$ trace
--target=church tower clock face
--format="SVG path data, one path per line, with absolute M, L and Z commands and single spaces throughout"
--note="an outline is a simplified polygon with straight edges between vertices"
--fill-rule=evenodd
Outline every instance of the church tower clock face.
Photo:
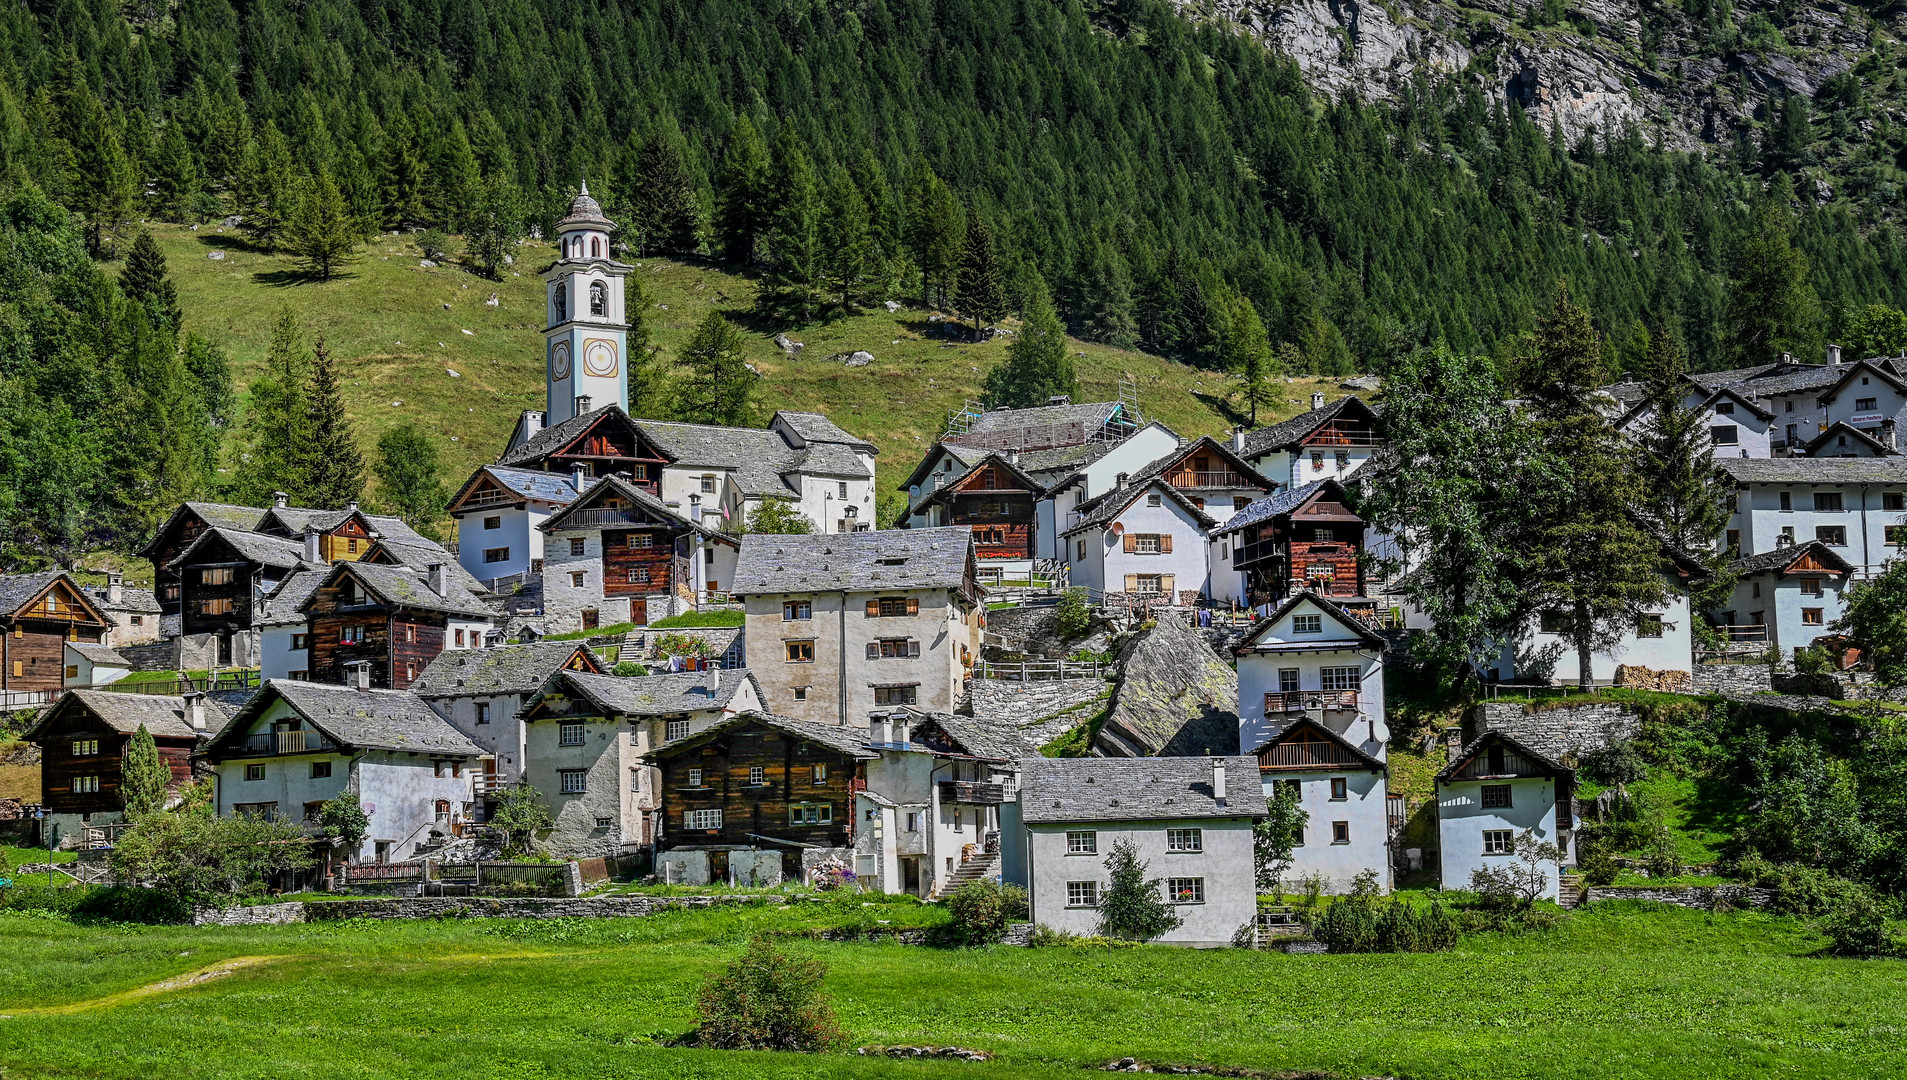
M 559 380 L 567 379 L 570 375 L 571 368 L 570 347 L 568 342 L 564 341 L 553 342 L 552 351 L 551 369 L 553 378 Z
M 584 360 L 583 367 L 586 374 L 593 377 L 614 377 L 618 370 L 618 357 L 615 343 L 604 339 L 593 338 L 587 340 L 584 345 Z

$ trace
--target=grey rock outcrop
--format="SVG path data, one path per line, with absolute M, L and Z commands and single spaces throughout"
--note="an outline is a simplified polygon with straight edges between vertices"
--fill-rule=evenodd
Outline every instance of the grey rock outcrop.
M 1239 753 L 1237 675 L 1196 630 L 1169 616 L 1128 644 L 1120 657 L 1123 678 L 1114 693 L 1112 709 L 1093 742 L 1095 756 L 1120 757 L 1234 755 Z

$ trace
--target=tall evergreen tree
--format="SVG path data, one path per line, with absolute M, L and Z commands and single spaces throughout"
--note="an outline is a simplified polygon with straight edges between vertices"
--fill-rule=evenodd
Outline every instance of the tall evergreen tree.
M 383 224 L 390 229 L 426 224 L 429 216 L 425 198 L 429 182 L 426 164 L 419 146 L 417 130 L 406 113 L 397 110 L 386 124 L 380 173 L 382 193 Z
M 142 305 L 158 325 L 170 333 L 177 333 L 183 319 L 174 284 L 168 275 L 167 260 L 148 230 L 141 229 L 130 248 L 120 278 L 121 291 L 131 300 Z
M 1277 396 L 1274 380 L 1278 373 L 1278 365 L 1257 309 L 1247 297 L 1233 293 L 1229 299 L 1229 315 L 1222 353 L 1224 364 L 1239 381 L 1242 393 L 1249 409 L 1249 423 L 1257 427 L 1259 407 L 1275 404 Z
M 306 184 L 292 217 L 283 231 L 282 240 L 286 249 L 296 255 L 307 274 L 319 281 L 329 281 L 352 262 L 361 240 L 360 229 L 329 170 L 322 170 Z
M 1820 313 L 1807 256 L 1793 246 L 1789 211 L 1771 200 L 1756 212 L 1752 228 L 1738 242 L 1732 261 L 1725 334 L 1735 363 L 1744 366 L 1771 362 L 1784 352 L 1812 359 L 1818 346 Z
M 1646 403 L 1649 415 L 1636 441 L 1636 465 L 1644 498 L 1640 510 L 1655 533 L 1685 553 L 1700 554 L 1712 551 L 1730 516 L 1734 482 L 1715 464 L 1707 412 L 1683 404 L 1694 384 L 1686 378 L 1686 358 L 1681 346 L 1665 327 L 1653 328 L 1644 362 L 1648 373 Z
M 1146 878 L 1148 864 L 1140 859 L 1137 847 L 1131 840 L 1123 838 L 1115 842 L 1106 862 L 1107 888 L 1099 903 L 1099 934 L 1104 937 L 1141 942 L 1154 940 L 1179 926 L 1183 921 L 1172 902 L 1161 894 L 1162 879 Z
M 821 201 L 810 160 L 791 125 L 784 125 L 776 150 L 778 166 L 771 198 L 772 216 L 766 244 L 769 266 L 766 281 L 770 291 L 763 298 L 804 322 L 812 316 L 822 278 Z
M 296 211 L 298 182 L 288 144 L 275 124 L 267 121 L 253 146 L 247 149 L 234 186 L 244 229 L 255 244 L 268 251 L 276 251 L 282 242 L 284 230 Z
M 718 311 L 711 311 L 698 326 L 684 350 L 683 361 L 687 370 L 677 411 L 679 418 L 687 422 L 736 427 L 748 426 L 753 420 L 752 396 L 757 377 L 746 365 L 743 356 L 745 342 L 741 333 Z
M 253 505 L 269 505 L 275 491 L 296 495 L 300 504 L 313 505 L 303 499 L 307 490 L 305 450 L 311 439 L 309 399 L 310 356 L 299 321 L 288 306 L 282 309 L 273 331 L 265 363 L 265 374 L 250 385 L 244 421 L 243 459 L 232 471 L 238 485 L 234 497 Z
M 1523 364 L 1524 391 L 1547 462 L 1532 471 L 1533 478 L 1553 478 L 1523 503 L 1534 525 L 1526 556 L 1527 586 L 1536 608 L 1559 616 L 1575 648 L 1579 686 L 1587 692 L 1593 679 L 1593 656 L 1633 630 L 1640 615 L 1667 599 L 1662 540 L 1649 534 L 1636 515 L 1643 496 L 1633 466 L 1633 451 L 1592 397 L 1609 380 L 1599 337 L 1587 310 L 1572 303 L 1567 286 L 1560 283 L 1550 308 L 1539 316 L 1533 348 Z
M 771 193 L 769 160 L 765 142 L 749 117 L 744 114 L 739 116 L 724 154 L 718 178 L 719 220 L 717 231 L 722 257 L 731 264 L 745 266 L 754 263 L 762 236 L 769 227 Z
M 494 174 L 482 183 L 480 198 L 467 218 L 465 261 L 480 274 L 493 280 L 500 280 L 505 260 L 524 232 L 521 196 L 514 183 L 502 174 Z
M 355 440 L 342 398 L 342 386 L 329 350 L 321 336 L 313 347 L 312 378 L 307 396 L 309 412 L 308 428 L 310 441 L 305 445 L 304 468 L 306 505 L 329 508 L 340 508 L 360 497 L 364 484 L 364 460 Z
M 128 741 L 123 756 L 121 791 L 125 812 L 132 817 L 155 813 L 163 809 L 167 801 L 172 777 L 171 769 L 160 756 L 155 740 L 145 724 L 141 723 Z
M 443 515 L 448 499 L 436 444 L 414 423 L 406 421 L 387 431 L 379 438 L 376 471 L 380 504 L 404 519 L 412 528 L 427 535 L 435 535 L 437 522 Z
M 478 205 L 483 180 L 470 142 L 460 119 L 453 119 L 449 131 L 439 143 L 428 176 L 427 213 L 432 225 L 452 231 L 466 231 L 469 213 Z
M 1862 359 L 1880 356 L 1907 355 L 1907 314 L 1895 308 L 1876 303 L 1866 305 L 1847 318 L 1843 331 L 1844 355 L 1850 359 Z
M 1068 354 L 1064 329 L 1042 281 L 1028 303 L 1020 333 L 1006 348 L 1007 358 L 988 373 L 985 383 L 986 399 L 990 405 L 1023 408 L 1043 405 L 1055 394 L 1077 395 L 1078 389 L 1075 368 Z
M 154 321 L 143 307 L 134 307 L 125 322 L 131 347 L 127 359 L 127 379 L 117 411 L 116 436 L 113 442 L 120 476 L 114 486 L 125 514 L 126 533 L 150 535 L 181 502 L 202 496 L 209 483 L 208 467 L 214 459 L 218 435 L 201 398 L 199 385 L 178 350 L 171 329 Z
M 847 170 L 837 168 L 829 182 L 824 198 L 823 263 L 827 284 L 837 306 L 843 312 L 853 311 L 876 261 L 876 255 L 868 207 Z
M 77 196 L 72 202 L 85 220 L 85 236 L 89 252 L 99 258 L 106 254 L 106 234 L 124 220 L 139 190 L 133 162 L 124 150 L 117 124 L 88 87 L 81 85 L 74 95 L 73 168 L 70 189 Z
M 966 235 L 962 244 L 954 298 L 955 309 L 971 322 L 976 336 L 993 327 L 1006 312 L 1006 300 L 999 261 L 991 231 L 978 213 L 969 213 Z
M 657 125 L 640 147 L 633 172 L 633 191 L 628 194 L 634 211 L 633 231 L 640 254 L 692 255 L 701 249 L 701 209 L 695 178 L 685 160 L 676 135 L 665 125 Z
M 667 420 L 669 411 L 669 371 L 659 348 L 652 343 L 654 294 L 642 271 L 637 271 L 624 279 L 624 318 L 628 328 L 625 338 L 628 355 L 626 386 L 629 415 L 636 417 Z
M 921 305 L 926 308 L 946 303 L 950 279 L 960 264 L 961 244 L 965 234 L 962 209 L 958 200 L 923 158 L 916 158 L 909 183 L 904 238 L 906 246 L 921 275 Z
M 851 175 L 858 193 L 867 207 L 869 240 L 871 247 L 868 275 L 874 299 L 885 299 L 892 293 L 896 263 L 901 259 L 904 222 L 887 173 L 871 150 L 863 148 L 852 166 Z
M 167 220 L 195 223 L 202 219 L 196 208 L 203 189 L 197 162 L 181 123 L 175 121 L 167 124 L 161 135 L 153 164 L 158 210 Z

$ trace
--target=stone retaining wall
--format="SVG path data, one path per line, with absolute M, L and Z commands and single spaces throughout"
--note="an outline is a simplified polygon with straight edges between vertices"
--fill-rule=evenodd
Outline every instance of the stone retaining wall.
M 603 918 L 646 917 L 673 909 L 699 908 L 736 903 L 785 904 L 785 897 L 766 895 L 715 895 L 679 897 L 628 896 L 564 898 L 407 898 L 296 902 L 219 910 L 207 909 L 194 913 L 193 925 L 261 925 L 332 921 L 357 918 L 393 919 L 494 918 L 550 919 L 572 917 Z
M 1627 707 L 1605 704 L 1530 710 L 1522 703 L 1511 701 L 1480 702 L 1464 720 L 1463 735 L 1466 744 L 1488 731 L 1500 732 L 1556 760 L 1567 754 L 1583 755 L 1632 739 L 1640 732 L 1641 718 Z
M 1024 682 L 1009 680 L 977 679 L 971 681 L 973 715 L 978 719 L 1022 727 L 1107 695 L 1111 686 L 1102 679 L 1080 678 L 1076 679 Z
M 1693 671 L 1690 690 L 1696 694 L 1712 695 L 1765 693 L 1773 688 L 1768 666 L 1761 664 L 1718 664 L 1714 665 L 1698 665 Z
M 1585 890 L 1582 903 L 1586 905 L 1609 900 L 1644 900 L 1701 910 L 1712 910 L 1719 906 L 1759 908 L 1771 902 L 1775 894 L 1774 890 L 1731 885 L 1708 887 L 1592 887 Z

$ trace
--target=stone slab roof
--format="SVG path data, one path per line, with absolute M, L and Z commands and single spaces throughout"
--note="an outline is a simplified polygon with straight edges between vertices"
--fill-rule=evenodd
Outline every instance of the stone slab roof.
M 412 692 L 423 698 L 474 696 L 525 695 L 533 693 L 554 673 L 562 669 L 583 645 L 575 641 L 556 641 L 506 646 L 488 649 L 446 650 L 433 659 L 410 687 Z
M 546 680 L 536 698 L 550 692 L 569 693 L 582 696 L 607 712 L 627 716 L 659 716 L 726 708 L 745 683 L 754 684 L 757 700 L 761 698 L 760 686 L 746 669 L 709 669 L 629 678 L 558 670 Z M 525 711 L 536 701 L 535 697 L 525 704 Z M 717 684 L 711 693 L 710 682 Z
M 389 606 L 488 619 L 495 614 L 451 578 L 445 579 L 449 595 L 440 594 L 432 590 L 424 576 L 408 567 L 360 562 L 336 563 L 326 580 L 348 572 L 357 578 L 371 594 Z M 309 609 L 309 596 L 300 609 Z
M 1238 511 L 1215 532 L 1214 536 L 1234 533 L 1250 526 L 1290 513 L 1303 504 L 1325 485 L 1334 482 L 1328 479 L 1321 479 L 1296 487 L 1279 490 L 1255 501 Z
M 65 648 L 95 664 L 104 664 L 113 666 L 130 667 L 130 663 L 126 658 L 111 647 L 101 644 L 68 641 Z
M 1083 424 L 1089 435 L 1110 418 L 1121 405 L 1116 401 L 1058 405 L 1016 409 L 995 409 L 982 413 L 970 422 L 968 435 L 976 435 L 1010 431 L 1022 428 L 1047 427 L 1071 424 Z
M 280 569 L 297 569 L 308 565 L 304 558 L 304 546 L 301 541 L 243 530 L 214 526 L 204 531 L 169 565 L 175 568 L 191 564 L 200 547 L 209 543 L 215 537 L 225 542 L 244 559 L 260 565 Z
M 1907 456 L 1880 458 L 1721 458 L 1715 463 L 1738 483 L 1838 484 L 1907 484 Z
M 1239 704 L 1236 671 L 1215 653 L 1203 636 L 1177 618 L 1167 617 L 1127 646 L 1121 657 L 1122 680 L 1113 694 L 1112 706 L 1094 742 L 1094 754 L 1111 757 L 1190 756 L 1238 753 Z
M 865 760 L 877 757 L 866 745 L 868 730 L 864 728 L 850 728 L 750 710 L 736 714 L 690 735 L 659 747 L 650 754 L 650 758 L 671 756 L 675 751 L 691 744 L 697 744 L 732 728 L 752 723 L 762 723 L 781 731 L 833 749 L 855 758 Z
M 152 590 L 134 586 L 122 585 L 120 599 L 116 604 L 108 600 L 108 590 L 104 585 L 86 589 L 87 595 L 103 610 L 120 611 L 138 614 L 159 614 L 162 608 Z
M 481 595 L 488 591 L 482 582 L 463 568 L 456 555 L 436 542 L 420 537 L 417 543 L 386 539 L 377 540 L 377 547 L 397 560 L 397 564 L 421 574 L 427 574 L 429 565 L 436 563 L 444 565 L 448 582 L 453 586 L 459 586 L 469 593 Z
M 966 526 L 933 528 L 805 535 L 751 534 L 743 537 L 730 591 L 735 594 L 798 593 L 846 589 L 857 592 L 936 588 L 959 590 L 965 585 L 972 535 Z
M 879 452 L 874 445 L 847 432 L 822 413 L 781 410 L 774 415 L 806 442 L 839 444 L 875 453 Z
M 355 749 L 378 749 L 470 757 L 480 756 L 480 749 L 439 716 L 415 694 L 409 691 L 352 688 L 293 680 L 270 679 L 229 721 L 214 740 L 209 756 L 216 760 L 219 743 L 244 729 L 275 700 L 284 700 L 299 716 L 342 745 Z
M 1312 409 L 1275 424 L 1247 433 L 1242 457 L 1254 458 L 1296 442 L 1326 423 L 1336 418 L 1353 402 L 1368 409 L 1363 400 L 1353 395 L 1347 395 L 1316 409 Z
M 1003 723 L 950 713 L 924 713 L 908 709 L 912 715 L 913 731 L 918 734 L 924 725 L 936 726 L 960 752 L 972 757 L 998 761 L 1010 761 L 1039 755 L 1039 744 L 1029 739 L 1018 729 Z M 933 745 L 910 741 L 908 747 L 931 752 Z
M 273 591 L 266 595 L 262 607 L 254 616 L 254 625 L 266 626 L 302 624 L 308 621 L 302 607 L 326 576 L 328 570 L 302 570 L 285 577 Z
M 1816 558 L 1843 573 L 1851 573 L 1854 567 L 1831 548 L 1817 540 L 1810 540 L 1804 543 L 1788 547 L 1778 547 L 1771 550 L 1742 557 L 1730 564 L 1730 572 L 1739 578 L 1766 572 L 1782 570 L 1804 555 L 1811 552 Z
M 610 415 L 620 415 L 624 421 L 630 420 L 619 405 L 610 404 L 570 418 L 556 425 L 544 428 L 535 435 L 513 449 L 508 449 L 498 460 L 497 465 L 510 466 L 539 461 L 580 436 L 594 423 Z
M 1020 762 L 1020 802 L 1023 820 L 1031 824 L 1195 820 L 1266 815 L 1266 806 L 1257 760 L 1244 754 L 1215 757 L 1156 757 L 1132 759 L 1028 757 Z M 1222 806 L 1214 793 L 1215 765 L 1223 765 L 1227 798 Z
M 0 575 L 0 614 L 12 614 L 37 597 L 61 577 L 71 578 L 63 569 L 22 574 Z M 79 588 L 76 582 L 72 584 L 75 589 Z
M 206 734 L 192 728 L 187 718 L 184 700 L 178 696 L 154 695 L 75 688 L 65 693 L 25 737 L 31 742 L 59 716 L 74 707 L 82 707 L 118 733 L 131 735 L 143 724 L 154 738 L 197 739 Z M 207 727 L 215 731 L 226 722 L 228 714 L 216 701 L 208 699 L 205 704 Z

